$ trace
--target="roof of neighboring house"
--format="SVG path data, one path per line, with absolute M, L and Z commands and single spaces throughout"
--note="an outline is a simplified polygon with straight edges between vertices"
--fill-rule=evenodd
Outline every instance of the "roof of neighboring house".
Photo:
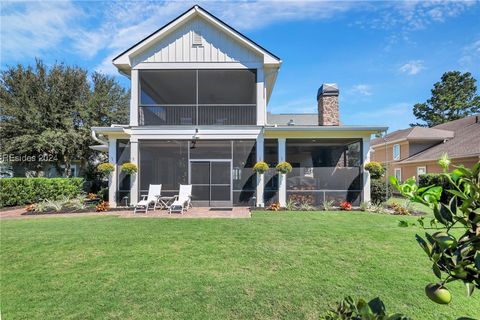
M 419 127 L 418 126 L 409 128 L 395 131 L 387 135 L 383 138 L 377 138 L 371 141 L 371 146 L 379 145 L 387 143 L 398 142 L 405 140 L 414 141 L 442 141 L 446 139 L 450 139 L 454 137 L 454 131 L 450 129 L 438 128 L 438 126 L 433 128 Z
M 273 114 L 269 112 L 267 114 L 267 123 L 271 125 L 318 125 L 318 113 L 286 114 Z
M 474 115 L 462 119 L 456 120 L 433 127 L 442 131 L 447 130 L 454 132 L 454 137 L 414 155 L 399 162 L 400 164 L 404 163 L 436 160 L 440 158 L 444 153 L 448 154 L 450 158 L 462 158 L 472 156 L 480 156 L 480 116 Z

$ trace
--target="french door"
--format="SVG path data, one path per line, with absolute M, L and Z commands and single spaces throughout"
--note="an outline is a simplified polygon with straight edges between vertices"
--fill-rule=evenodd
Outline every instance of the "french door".
M 192 203 L 194 206 L 219 207 L 232 207 L 232 164 L 231 160 L 223 160 L 211 159 L 199 160 L 195 160 L 190 160 L 189 177 L 190 184 L 192 185 Z

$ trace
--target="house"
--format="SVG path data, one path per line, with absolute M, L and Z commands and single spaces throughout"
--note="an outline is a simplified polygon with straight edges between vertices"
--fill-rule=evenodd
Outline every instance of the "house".
M 419 175 L 427 173 L 439 173 L 443 171 L 437 162 L 439 158 L 446 152 L 451 159 L 453 165 L 463 165 L 467 167 L 472 167 L 480 158 L 480 115 L 474 115 L 465 118 L 438 125 L 431 128 L 419 127 L 413 127 L 406 129 L 396 131 L 386 135 L 385 137 L 372 140 L 371 145 L 372 151 L 370 160 L 386 163 L 387 169 L 387 174 L 396 176 L 401 181 L 411 177 L 418 178 Z
M 338 102 L 339 89 L 335 84 L 322 84 L 317 94 L 318 114 L 304 115 L 300 114 L 278 115 L 267 113 L 267 108 L 282 62 L 280 58 L 223 22 L 199 6 L 195 6 L 114 58 L 113 63 L 131 82 L 130 124 L 92 128 L 92 137 L 101 144 L 96 149 L 108 149 L 109 161 L 117 167 L 110 180 L 110 201 L 112 205 L 128 202 L 137 203 L 140 194 L 146 194 L 149 184 L 162 184 L 162 195 L 173 195 L 178 193 L 179 184 L 193 184 L 192 201 L 194 206 L 261 206 L 278 201 L 283 207 L 291 197 L 317 205 L 328 199 L 348 200 L 356 204 L 369 200 L 369 175 L 363 169 L 363 162 L 368 161 L 371 135 L 387 130 L 380 126 L 340 126 Z M 295 169 L 286 176 L 279 177 L 273 169 L 259 177 L 251 169 L 257 161 L 266 161 L 272 169 L 280 161 L 289 161 Z M 120 173 L 119 166 L 127 160 L 138 165 L 139 172 L 131 177 Z

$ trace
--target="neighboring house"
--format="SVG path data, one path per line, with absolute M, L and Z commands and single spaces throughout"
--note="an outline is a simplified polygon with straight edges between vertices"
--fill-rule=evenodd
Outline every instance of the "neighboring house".
M 371 145 L 372 151 L 371 156 L 371 160 L 383 163 L 387 162 L 387 174 L 396 176 L 398 179 L 403 181 L 411 177 L 418 178 L 419 174 L 432 173 L 439 173 L 443 171 L 438 164 L 438 159 L 446 152 L 452 160 L 452 165 L 463 165 L 467 167 L 472 167 L 480 158 L 480 115 L 475 115 L 461 119 L 445 123 L 431 128 L 419 127 L 414 127 L 396 131 L 386 135 L 384 138 L 379 138 L 372 140 Z
M 193 205 L 198 206 L 261 206 L 278 201 L 283 207 L 291 197 L 317 206 L 327 199 L 352 201 L 355 205 L 370 199 L 369 176 L 363 169 L 363 163 L 368 160 L 371 135 L 387 130 L 383 127 L 339 125 L 338 92 L 337 85 L 322 85 L 317 94 L 318 114 L 275 115 L 266 112 L 282 60 L 198 6 L 194 6 L 174 20 L 114 58 L 113 63 L 119 71 L 131 80 L 130 124 L 92 128 L 94 139 L 101 143 L 96 149 L 108 148 L 109 161 L 117 167 L 110 180 L 110 201 L 112 205 L 124 203 L 127 196 L 133 205 L 148 190 L 149 184 L 162 184 L 162 195 L 176 195 L 180 184 L 193 184 Z M 285 178 L 279 178 L 273 169 L 258 178 L 251 169 L 257 161 L 267 161 L 272 168 L 280 161 L 289 161 L 295 169 Z M 118 168 L 127 161 L 137 164 L 140 172 L 130 178 L 122 174 Z

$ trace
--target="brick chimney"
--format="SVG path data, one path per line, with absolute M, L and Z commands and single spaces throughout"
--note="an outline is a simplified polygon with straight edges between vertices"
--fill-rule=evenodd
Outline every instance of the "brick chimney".
M 317 95 L 318 107 L 318 121 L 320 126 L 339 126 L 339 107 L 338 100 L 339 90 L 337 84 L 333 83 L 334 84 L 322 84 L 318 91 Z

